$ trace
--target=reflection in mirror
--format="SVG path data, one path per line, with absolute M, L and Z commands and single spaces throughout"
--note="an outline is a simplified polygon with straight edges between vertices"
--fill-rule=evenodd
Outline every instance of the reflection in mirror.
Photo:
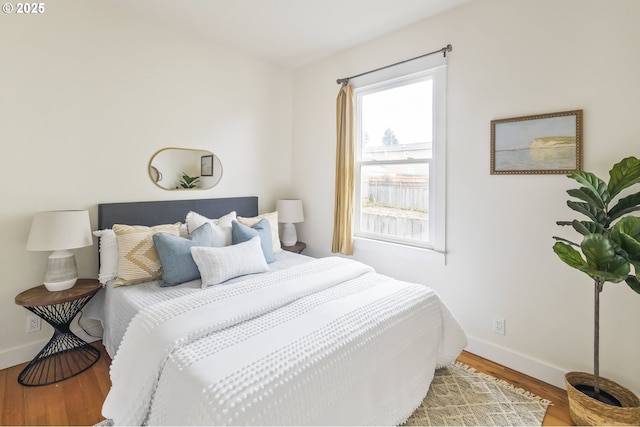
M 203 150 L 180 148 L 165 148 L 156 152 L 152 157 L 149 163 L 148 172 L 152 181 L 161 188 L 168 190 L 199 189 L 209 189 L 217 185 L 222 176 L 222 166 L 218 157 L 209 151 Z

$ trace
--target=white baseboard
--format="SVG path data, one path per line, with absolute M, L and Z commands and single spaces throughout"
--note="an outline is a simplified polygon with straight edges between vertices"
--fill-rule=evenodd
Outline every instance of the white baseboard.
M 560 388 L 565 389 L 564 375 L 568 371 L 522 354 L 477 338 L 472 337 L 468 337 L 468 344 L 465 350 L 472 353 L 542 381 Z
M 0 351 L 0 370 L 21 364 L 32 360 L 45 345 L 50 340 L 50 336 L 23 345 Z M 88 342 L 92 342 L 101 340 L 103 331 L 99 322 L 93 321 L 83 320 L 83 327 L 91 336 L 86 334 L 81 327 L 74 323 L 71 329 L 74 334 Z M 50 328 L 52 332 L 53 334 L 53 328 Z

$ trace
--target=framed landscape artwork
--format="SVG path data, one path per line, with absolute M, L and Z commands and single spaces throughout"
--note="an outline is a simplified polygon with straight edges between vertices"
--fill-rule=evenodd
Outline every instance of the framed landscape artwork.
M 582 164 L 582 110 L 569 111 L 496 120 L 491 121 L 491 174 L 567 174 L 576 170 L 581 170 Z

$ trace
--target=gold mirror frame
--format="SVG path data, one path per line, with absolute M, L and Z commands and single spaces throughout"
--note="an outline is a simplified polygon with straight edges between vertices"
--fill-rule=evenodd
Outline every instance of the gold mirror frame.
M 205 190 L 213 188 L 220 182 L 223 172 L 222 164 L 217 156 L 208 150 L 172 147 L 168 147 L 159 150 L 153 154 L 148 164 L 148 173 L 151 180 L 159 188 L 170 191 L 181 190 Z

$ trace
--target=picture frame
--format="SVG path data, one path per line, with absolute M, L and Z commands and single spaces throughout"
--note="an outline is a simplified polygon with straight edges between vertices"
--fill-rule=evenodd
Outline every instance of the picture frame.
M 491 120 L 491 174 L 567 174 L 582 168 L 582 126 L 583 109 L 567 111 L 502 119 Z
M 201 156 L 201 176 L 213 176 L 213 155 L 203 155 L 205 156 Z

